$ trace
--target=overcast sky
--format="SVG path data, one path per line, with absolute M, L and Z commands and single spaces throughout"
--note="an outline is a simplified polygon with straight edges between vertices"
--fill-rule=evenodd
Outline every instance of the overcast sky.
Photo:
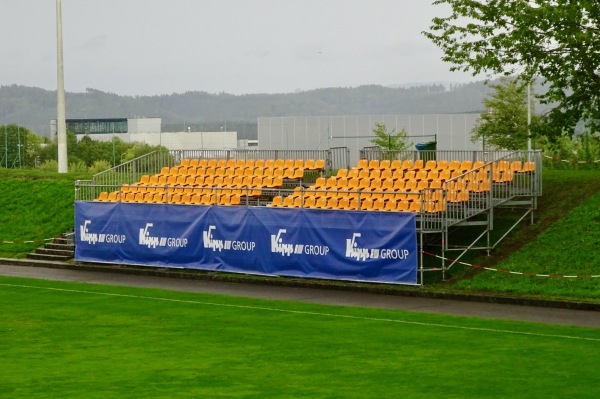
M 125 95 L 145 95 L 179 93 L 190 91 L 225 92 L 234 94 L 294 92 L 327 87 L 353 87 L 366 84 L 392 85 L 419 82 L 465 82 L 479 80 L 467 74 L 449 72 L 449 65 L 441 61 L 442 52 L 420 33 L 428 29 L 434 16 L 446 16 L 447 8 L 431 5 L 432 0 L 62 0 L 65 73 L 65 89 L 71 92 L 81 92 L 89 88 Z M 56 86 L 56 23 L 55 0 L 0 0 L 0 85 L 18 84 L 54 90 Z

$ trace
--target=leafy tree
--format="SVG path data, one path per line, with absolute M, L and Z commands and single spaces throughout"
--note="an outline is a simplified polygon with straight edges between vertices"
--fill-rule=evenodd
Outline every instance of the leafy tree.
M 517 79 L 505 77 L 500 79 L 500 83 L 490 86 L 494 91 L 483 101 L 486 111 L 482 112 L 471 133 L 473 141 L 481 139 L 485 146 L 490 145 L 499 149 L 520 150 L 527 148 L 527 142 L 530 137 L 531 128 L 537 124 L 538 117 L 533 114 L 533 104 L 531 104 L 531 125 L 528 125 L 527 86 Z
M 546 132 L 560 135 L 564 128 L 571 134 L 578 121 L 584 120 L 597 131 L 600 126 L 600 68 L 600 2 L 593 0 L 438 0 L 433 5 L 450 5 L 451 11 L 450 16 L 434 18 L 429 32 L 422 32 L 444 52 L 443 60 L 453 64 L 450 70 L 472 71 L 474 75 L 484 72 L 490 77 L 499 74 L 510 76 L 523 76 L 525 81 L 531 82 L 540 78 L 548 91 L 538 96 L 541 103 L 554 105 L 545 117 L 545 121 L 551 130 Z
M 168 148 L 161 146 L 152 146 L 145 143 L 135 142 L 130 144 L 129 148 L 125 152 L 123 159 L 123 162 L 129 161 L 142 156 L 149 153 L 159 150 L 168 156 Z
M 397 132 L 394 131 L 388 132 L 385 124 L 380 123 L 376 123 L 375 127 L 373 130 L 375 137 L 369 141 L 372 143 L 386 150 L 393 151 L 402 151 L 407 149 L 411 145 L 408 141 L 408 135 L 405 129 L 403 129 Z

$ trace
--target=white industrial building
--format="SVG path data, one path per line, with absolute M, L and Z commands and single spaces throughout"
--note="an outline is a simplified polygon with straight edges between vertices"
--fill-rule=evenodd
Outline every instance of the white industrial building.
M 155 117 L 150 118 L 109 118 L 87 119 L 67 119 L 67 129 L 75 134 L 78 140 L 87 136 L 99 141 L 110 141 L 113 137 L 117 137 L 124 142 L 140 142 L 152 145 L 161 145 L 170 150 L 192 149 L 196 150 L 209 149 L 233 149 L 252 145 L 245 142 L 238 143 L 237 132 L 233 131 L 203 132 L 184 131 L 180 132 L 163 132 L 161 127 L 162 119 Z M 51 132 L 53 138 L 56 134 L 56 120 L 52 120 L 51 125 Z
M 476 113 L 467 113 L 463 114 L 422 114 L 376 115 L 322 116 L 271 117 L 258 117 L 258 141 L 260 150 L 320 150 L 338 147 L 348 147 L 351 163 L 357 163 L 360 149 L 374 146 L 371 140 L 374 136 L 373 130 L 377 122 L 384 124 L 389 132 L 404 130 L 408 133 L 409 141 L 415 144 L 433 141 L 437 141 L 437 150 L 482 150 L 482 142 L 471 142 L 471 131 L 480 115 Z

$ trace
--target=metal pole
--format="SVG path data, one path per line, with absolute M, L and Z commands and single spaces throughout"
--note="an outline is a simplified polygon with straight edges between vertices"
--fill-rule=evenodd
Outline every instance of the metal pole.
M 62 40 L 62 11 L 61 0 L 56 0 L 57 36 L 57 130 L 58 152 L 58 173 L 64 173 L 68 172 L 67 144 L 66 133 L 66 118 L 65 103 L 64 80 L 63 49 Z
M 531 152 L 532 148 L 531 143 L 530 129 L 531 121 L 531 83 L 529 83 L 527 89 L 527 100 L 528 102 L 527 107 L 528 113 L 527 117 L 528 131 L 528 152 Z M 530 155 L 527 156 L 530 157 Z

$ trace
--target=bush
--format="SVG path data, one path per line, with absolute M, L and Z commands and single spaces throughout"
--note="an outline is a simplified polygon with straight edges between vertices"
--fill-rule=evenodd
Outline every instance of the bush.
M 111 164 L 107 161 L 103 160 L 98 160 L 93 162 L 92 166 L 89 168 L 89 172 L 93 173 L 91 174 L 96 174 L 111 168 Z
M 576 136 L 572 138 L 564 134 L 554 141 L 551 141 L 542 137 L 539 143 L 545 154 L 549 159 L 545 160 L 545 166 L 557 169 L 587 169 L 600 167 L 600 137 L 596 134 L 588 134 Z
M 38 169 L 49 172 L 57 172 L 58 170 L 58 162 L 55 160 L 49 159 L 51 160 L 47 160 L 38 166 Z
M 77 160 L 79 161 L 69 163 L 68 167 L 68 171 L 71 172 L 88 172 L 88 168 L 84 162 L 80 160 Z

